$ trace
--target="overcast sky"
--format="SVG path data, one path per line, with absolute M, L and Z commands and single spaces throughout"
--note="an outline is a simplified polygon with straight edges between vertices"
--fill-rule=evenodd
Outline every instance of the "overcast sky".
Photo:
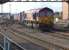
M 54 10 L 55 13 L 55 11 L 59 11 L 60 12 L 62 11 L 62 2 L 8 2 L 8 3 L 3 4 L 3 12 L 7 13 L 11 11 L 11 13 L 19 13 L 19 12 L 25 11 L 25 10 L 35 9 L 36 8 L 37 9 L 38 8 L 48 7 Z M 0 10 L 1 10 L 1 5 L 0 5 Z M 11 6 L 10 5 L 11 5 Z M 10 7 L 9 6 L 10 6 Z M 10 9 L 11 8 L 11 9 Z M 1 12 L 1 11 L 0 11 Z

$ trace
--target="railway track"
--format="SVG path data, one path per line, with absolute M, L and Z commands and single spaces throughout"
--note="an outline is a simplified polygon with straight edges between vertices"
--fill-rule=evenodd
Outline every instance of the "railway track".
M 29 37 L 34 39 L 36 39 L 43 42 L 45 42 L 48 43 L 49 41 L 48 42 L 44 40 L 47 40 L 45 38 L 44 39 L 39 36 L 44 36 L 45 34 L 43 35 L 41 33 L 39 33 L 35 35 L 35 34 L 29 34 L 24 32 L 22 30 L 21 31 L 18 31 L 19 29 L 18 30 L 17 29 L 10 29 L 13 30 L 14 32 L 18 32 L 19 34 L 21 34 L 20 36 L 23 37 L 23 36 L 21 36 L 21 35 L 24 35 L 27 36 L 29 38 Z M 61 34 L 62 36 L 59 36 L 60 34 L 55 34 L 55 35 L 52 35 L 52 33 L 48 34 L 51 35 L 57 38 L 56 39 L 53 39 L 57 41 L 56 39 L 58 38 L 61 38 L 59 40 L 64 39 L 64 40 L 68 40 L 68 37 L 65 38 L 66 35 L 63 34 Z M 61 45 L 57 45 L 61 47 Z M 41 35 L 38 35 L 38 34 L 41 34 Z M 47 47 L 43 45 L 44 47 Z M 22 33 L 24 33 L 22 34 Z M 54 33 L 53 33 L 54 34 Z M 64 36 L 63 35 L 64 35 Z M 31 41 L 31 40 L 30 40 Z M 34 40 L 33 40 L 34 41 Z M 42 46 L 42 45 L 41 45 Z M 65 48 L 65 47 L 64 48 Z
M 65 35 L 65 33 L 61 32 L 57 32 L 53 33 L 50 33 L 48 34 L 56 37 L 65 39 L 69 40 L 69 35 Z
M 45 48 L 47 48 L 51 50 L 53 50 L 53 48 L 55 48 L 55 50 L 56 50 L 56 48 L 58 48 L 58 50 L 60 49 L 62 49 L 62 50 L 68 50 L 69 48 L 68 46 L 69 46 L 69 44 L 68 44 L 69 40 L 67 38 L 64 38 L 64 36 L 66 36 L 65 34 L 64 36 L 59 36 L 60 34 L 52 35 L 52 34 L 54 34 L 55 32 L 54 33 L 49 33 L 49 34 L 48 33 L 47 34 L 43 34 L 39 32 L 39 33 L 28 33 L 28 32 L 26 32 L 23 30 L 16 27 L 13 27 L 13 28 L 10 27 L 10 28 L 8 28 L 8 31 L 15 34 L 16 35 L 20 37 L 23 38 L 35 44 L 36 44 Z M 63 41 L 63 40 L 65 40 Z M 50 35 L 51 35 L 51 36 Z M 61 38 L 62 37 L 62 38 Z
M 58 31 L 54 31 L 52 30 L 52 32 L 43 32 L 43 34 L 48 34 L 48 35 L 51 35 L 59 38 L 68 39 L 69 40 L 69 33 L 66 32 L 58 32 Z M 24 32 L 24 28 L 19 28 L 19 27 L 11 28 L 11 30 L 16 31 L 18 32 L 19 31 L 19 32 Z M 32 33 L 32 32 L 28 32 L 28 33 Z M 39 33 L 41 33 L 40 31 Z M 30 30 L 28 29 L 28 30 Z M 26 30 L 26 29 L 25 29 Z M 34 33 L 34 32 L 33 32 Z
M 36 44 L 35 44 L 24 38 L 19 36 L 16 34 L 15 33 L 17 32 L 12 32 L 8 30 L 7 29 L 8 32 L 3 36 L 7 36 L 7 37 L 10 41 L 14 43 L 18 46 L 24 50 L 47 50 L 47 48 L 45 48 Z M 4 30 L 2 30 L 1 31 L 4 35 Z M 4 28 L 3 27 L 3 29 L 4 29 Z

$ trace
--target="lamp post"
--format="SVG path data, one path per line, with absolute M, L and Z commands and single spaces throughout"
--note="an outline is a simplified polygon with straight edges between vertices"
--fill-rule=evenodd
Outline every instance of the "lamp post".
M 69 17 L 69 2 L 68 2 L 68 17 Z M 69 18 L 68 18 L 69 19 Z
M 3 9 L 3 5 L 1 3 L 1 16 L 2 18 Z
M 10 18 L 9 19 L 11 18 L 11 2 L 9 5 L 9 14 Z
M 69 1 L 68 0 L 66 1 L 68 4 L 68 21 L 69 19 Z

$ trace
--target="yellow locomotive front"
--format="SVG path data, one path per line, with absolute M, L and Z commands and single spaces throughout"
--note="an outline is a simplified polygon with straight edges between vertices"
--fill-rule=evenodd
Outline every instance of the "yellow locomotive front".
M 39 29 L 41 29 L 43 31 L 50 30 L 53 26 L 54 19 L 53 15 L 54 13 L 52 12 L 54 11 L 48 8 L 44 8 L 40 10 L 38 14 L 39 14 L 38 18 L 39 20 L 38 21 L 39 25 Z

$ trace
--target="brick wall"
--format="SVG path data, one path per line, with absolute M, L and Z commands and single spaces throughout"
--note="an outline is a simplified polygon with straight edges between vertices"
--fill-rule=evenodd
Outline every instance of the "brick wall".
M 66 20 L 69 18 L 68 15 L 68 3 L 64 2 L 63 1 L 62 7 L 63 5 L 63 19 Z

